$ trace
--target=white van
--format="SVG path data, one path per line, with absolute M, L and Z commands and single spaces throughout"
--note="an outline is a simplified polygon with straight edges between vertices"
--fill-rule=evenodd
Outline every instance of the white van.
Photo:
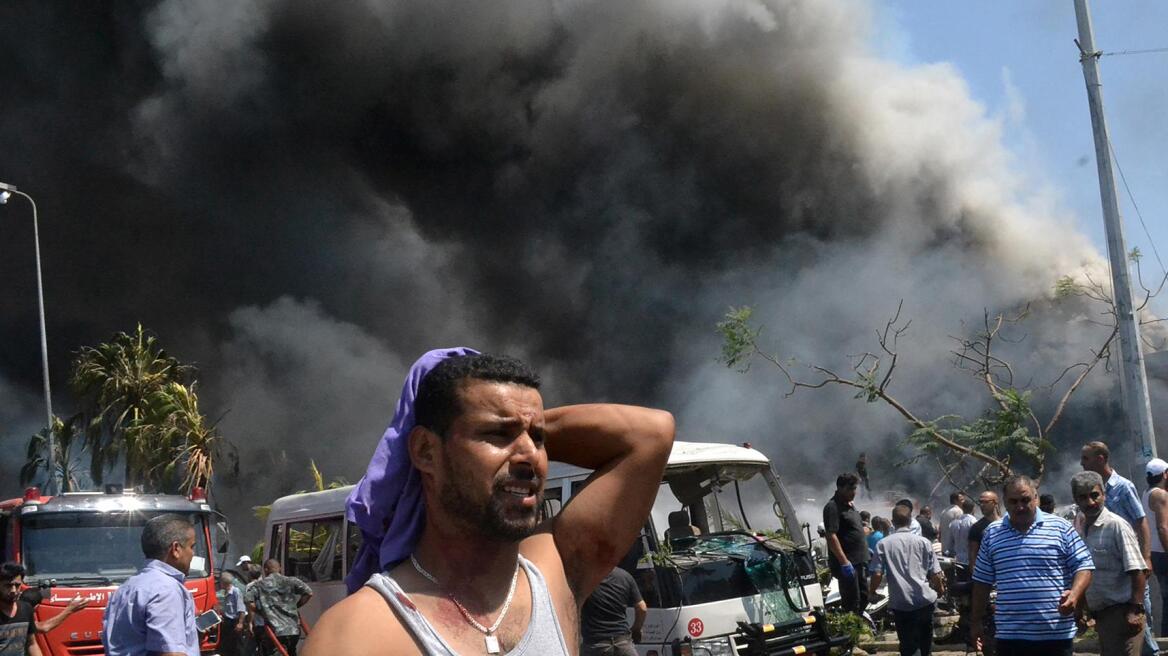
M 264 558 L 279 560 L 286 575 L 298 577 L 310 585 L 314 594 L 308 603 L 301 608 L 301 615 L 311 629 L 325 610 L 346 597 L 345 577 L 361 543 L 360 529 L 345 519 L 345 502 L 354 485 L 316 492 L 290 495 L 277 499 L 272 505 L 266 526 Z
M 633 575 L 649 608 L 637 651 L 642 656 L 828 653 L 829 647 L 845 645 L 846 637 L 829 637 L 824 621 L 822 593 L 804 525 L 799 522 L 792 502 L 766 456 L 748 445 L 676 442 L 673 446 L 653 508 L 638 540 L 619 565 Z M 542 509 L 545 516 L 555 516 L 586 484 L 591 471 L 557 463 L 551 464 Z
M 805 525 L 801 525 L 786 491 L 765 455 L 747 445 L 675 442 L 650 516 L 638 538 L 620 565 L 634 575 L 649 610 L 637 651 L 642 656 L 728 656 L 782 653 L 827 653 L 828 647 L 844 645 L 846 638 L 830 638 L 824 625 L 822 590 L 818 582 Z M 265 556 L 282 562 L 286 574 L 304 579 L 314 589 L 314 596 L 300 612 L 311 628 L 325 610 L 345 597 L 344 579 L 361 543 L 360 529 L 345 520 L 345 502 L 353 486 L 283 497 L 274 502 L 267 522 Z M 545 518 L 556 515 L 585 485 L 592 471 L 554 462 L 550 465 L 541 512 Z

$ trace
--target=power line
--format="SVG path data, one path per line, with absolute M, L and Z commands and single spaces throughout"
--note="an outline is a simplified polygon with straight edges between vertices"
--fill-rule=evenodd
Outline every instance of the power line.
M 1121 180 L 1138 218 L 1140 224 L 1152 250 L 1156 260 L 1163 272 L 1168 273 L 1168 269 L 1165 268 L 1157 249 L 1154 241 L 1147 227 L 1141 212 L 1127 181 L 1113 144 L 1108 140 L 1108 146 Z
M 1112 52 L 1100 52 L 1098 56 L 1109 56 L 1132 55 L 1156 53 L 1164 53 L 1168 52 L 1168 47 L 1161 47 L 1163 48 L 1158 48 L 1134 50 L 1128 50 Z

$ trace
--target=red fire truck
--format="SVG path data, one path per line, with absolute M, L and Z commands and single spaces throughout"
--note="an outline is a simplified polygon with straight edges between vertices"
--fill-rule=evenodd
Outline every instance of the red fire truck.
M 113 591 L 144 564 L 139 538 L 146 520 L 163 513 L 177 513 L 189 519 L 196 528 L 195 556 L 185 583 L 195 602 L 196 614 L 215 607 L 215 570 L 211 554 L 226 552 L 226 526 L 220 514 L 212 510 L 199 488 L 190 497 L 124 492 L 120 486 L 107 486 L 105 492 L 66 493 L 55 496 L 42 496 L 37 488 L 27 488 L 23 497 L 0 502 L 0 552 L 5 560 L 16 560 L 26 567 L 26 585 L 43 598 L 36 608 L 36 619 L 41 622 L 56 616 L 76 595 L 91 600 L 87 607 L 75 613 L 51 633 L 36 636 L 44 656 L 87 656 L 104 654 L 101 638 L 103 612 Z M 214 653 L 219 642 L 216 628 L 202 636 L 202 653 Z

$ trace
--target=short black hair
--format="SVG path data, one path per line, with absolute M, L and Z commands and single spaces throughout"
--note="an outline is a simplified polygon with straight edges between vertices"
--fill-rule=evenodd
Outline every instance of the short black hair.
M 957 504 L 963 495 L 963 493 L 959 491 L 955 491 L 949 495 L 949 499 L 950 503 Z
M 8 561 L 0 564 L 0 580 L 11 581 L 18 577 L 24 577 L 26 572 L 25 568 L 20 563 L 13 561 Z
M 836 489 L 842 489 L 848 487 L 858 487 L 860 480 L 858 475 L 852 472 L 848 472 L 838 475 L 836 481 Z
M 910 513 L 911 513 L 914 508 L 914 504 L 910 499 L 906 498 L 902 498 L 895 502 L 895 506 L 900 506 L 907 507 Z
M 188 519 L 176 514 L 164 514 L 152 518 L 145 524 L 141 537 L 141 546 L 143 553 L 147 558 L 161 560 L 165 557 L 172 544 L 176 542 L 183 543 L 187 538 L 188 531 L 194 530 L 194 526 Z
M 1039 500 L 1040 505 L 1055 505 L 1056 502 L 1053 494 L 1041 494 Z
M 446 437 L 451 424 L 461 411 L 458 393 L 461 382 L 468 379 L 517 384 L 534 389 L 539 389 L 541 382 L 537 374 L 521 361 L 513 357 L 487 354 L 453 357 L 443 360 L 422 379 L 415 402 L 415 423 L 428 429 L 442 437 Z

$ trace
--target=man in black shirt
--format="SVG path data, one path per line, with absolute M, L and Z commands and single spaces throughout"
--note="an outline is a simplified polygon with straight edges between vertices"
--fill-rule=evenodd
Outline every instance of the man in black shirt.
M 984 491 L 979 497 L 978 503 L 983 516 L 971 526 L 968 536 L 969 546 L 969 559 L 970 564 L 976 563 L 976 559 L 982 537 L 989 524 L 1000 519 L 999 501 L 996 493 L 992 491 Z
M 853 503 L 860 478 L 854 473 L 848 472 L 837 477 L 835 495 L 824 505 L 823 520 L 829 554 L 828 561 L 830 572 L 838 580 L 843 610 L 860 614 L 867 608 L 867 565 L 870 558 L 861 518 Z
M 37 632 L 48 632 L 57 627 L 69 616 L 87 605 L 89 601 L 76 597 L 59 614 L 44 622 L 36 622 L 33 605 L 21 598 L 21 589 L 25 572 L 24 567 L 18 563 L 9 561 L 0 565 L 0 656 L 42 656 L 34 637 Z
M 936 529 L 931 521 L 932 514 L 931 507 L 926 505 L 921 510 L 917 517 L 917 520 L 921 528 L 921 536 L 931 541 L 936 541 L 938 536 Z
M 622 568 L 616 567 L 607 575 L 583 605 L 581 615 L 582 656 L 638 656 L 633 644 L 641 641 L 641 629 L 647 614 L 647 607 L 632 576 Z M 631 630 L 626 623 L 626 609 L 631 606 L 636 610 Z

